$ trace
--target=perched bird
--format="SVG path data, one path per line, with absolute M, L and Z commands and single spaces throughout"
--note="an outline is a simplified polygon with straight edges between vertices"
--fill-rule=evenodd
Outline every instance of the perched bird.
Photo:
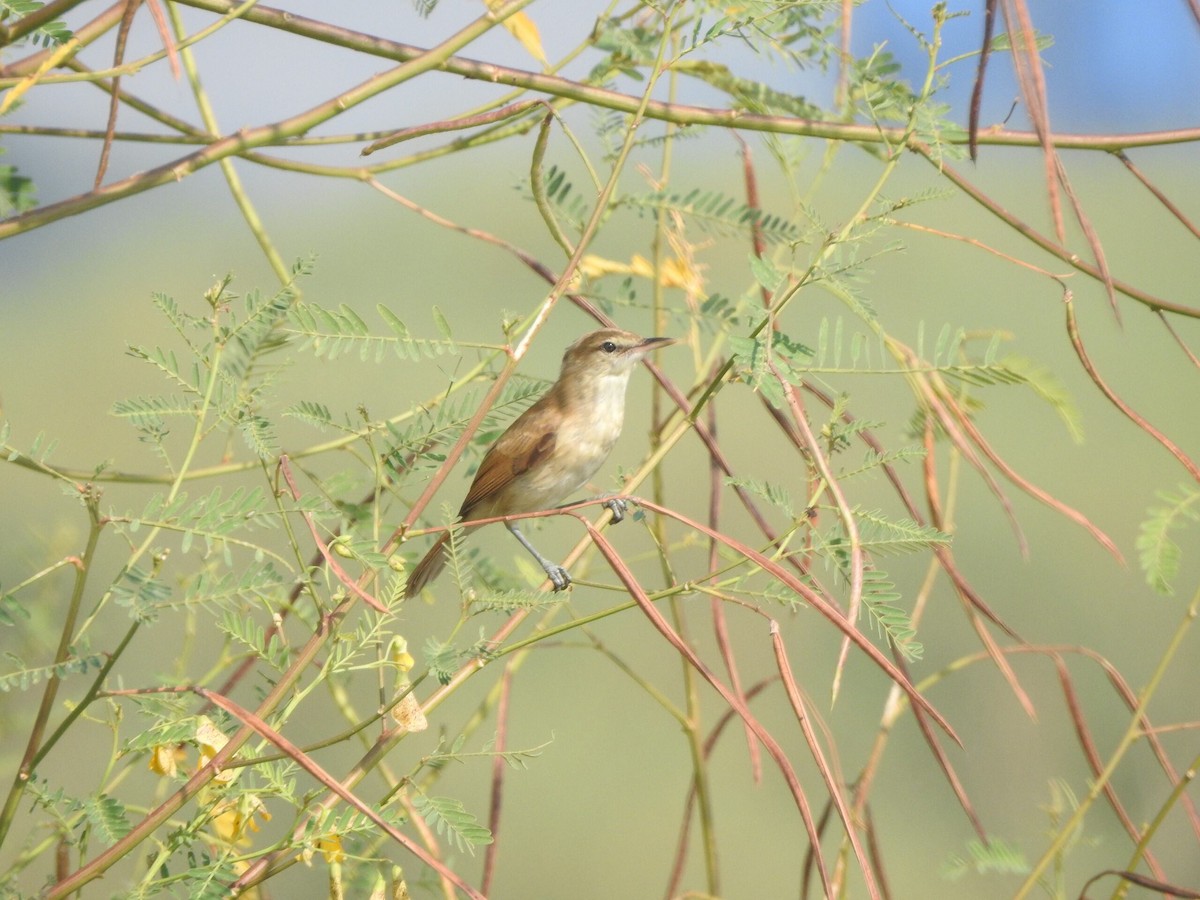
M 658 337 L 643 338 L 620 329 L 606 328 L 586 334 L 565 350 L 559 378 L 544 395 L 518 417 L 487 451 L 457 515 L 463 520 L 481 519 L 546 510 L 558 505 L 588 482 L 610 453 L 622 430 L 626 390 L 633 367 L 652 349 L 674 343 L 674 339 Z M 444 568 L 449 534 L 442 534 L 408 577 L 406 598 L 418 594 Z M 513 521 L 504 524 L 541 565 L 558 592 L 571 584 L 567 570 L 542 556 Z M 617 521 L 621 519 L 623 504 L 614 501 L 609 504 Z

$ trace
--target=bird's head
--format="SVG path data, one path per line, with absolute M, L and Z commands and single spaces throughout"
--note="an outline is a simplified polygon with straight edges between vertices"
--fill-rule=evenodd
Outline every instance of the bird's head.
M 560 378 L 570 381 L 595 381 L 616 376 L 625 380 L 635 364 L 653 349 L 675 343 L 674 338 L 656 337 L 643 338 L 633 333 L 613 328 L 605 328 L 586 334 L 569 346 L 564 353 Z

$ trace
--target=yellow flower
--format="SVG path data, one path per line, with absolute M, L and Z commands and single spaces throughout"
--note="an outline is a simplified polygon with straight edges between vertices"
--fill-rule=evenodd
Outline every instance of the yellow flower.
M 234 800 L 221 801 L 215 809 L 211 822 L 211 827 L 219 839 L 226 844 L 249 845 L 248 833 L 260 831 L 256 816 L 265 822 L 270 820 L 271 816 L 260 799 L 253 794 L 245 794 Z
M 178 770 L 178 764 L 186 758 L 186 752 L 182 744 L 174 745 L 156 745 L 151 752 L 148 767 L 152 772 L 169 777 L 174 777 Z
M 200 716 L 194 735 L 194 739 L 200 747 L 200 755 L 196 769 L 203 768 L 227 743 L 228 739 L 207 716 Z M 233 780 L 237 773 L 237 769 L 228 769 L 218 772 L 214 777 L 214 781 L 219 784 L 226 784 Z
M 579 263 L 579 273 L 591 279 L 598 279 L 609 275 L 630 276 L 652 280 L 654 276 L 654 268 L 648 260 L 640 255 L 634 254 L 628 263 L 617 261 L 594 255 L 586 255 Z M 698 295 L 703 293 L 703 278 L 695 265 L 687 259 L 677 256 L 664 261 L 660 268 L 658 279 L 661 286 L 679 288 Z
M 329 864 L 339 864 L 345 861 L 346 857 L 340 836 L 336 834 L 332 834 L 319 838 L 316 843 L 317 849 L 321 851 L 326 863 Z

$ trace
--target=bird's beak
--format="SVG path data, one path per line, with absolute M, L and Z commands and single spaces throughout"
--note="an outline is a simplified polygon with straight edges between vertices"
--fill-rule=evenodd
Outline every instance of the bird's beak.
M 639 349 L 646 351 L 657 348 L 668 346 L 677 342 L 677 339 L 668 337 L 648 337 L 642 339 Z

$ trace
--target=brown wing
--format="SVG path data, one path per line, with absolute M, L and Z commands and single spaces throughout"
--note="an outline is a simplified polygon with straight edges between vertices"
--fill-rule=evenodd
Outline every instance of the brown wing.
M 472 510 L 504 489 L 516 478 L 536 465 L 552 453 L 556 443 L 556 433 L 552 426 L 553 417 L 539 414 L 543 410 L 532 408 L 514 422 L 486 453 L 460 509 L 459 516 L 469 518 Z

